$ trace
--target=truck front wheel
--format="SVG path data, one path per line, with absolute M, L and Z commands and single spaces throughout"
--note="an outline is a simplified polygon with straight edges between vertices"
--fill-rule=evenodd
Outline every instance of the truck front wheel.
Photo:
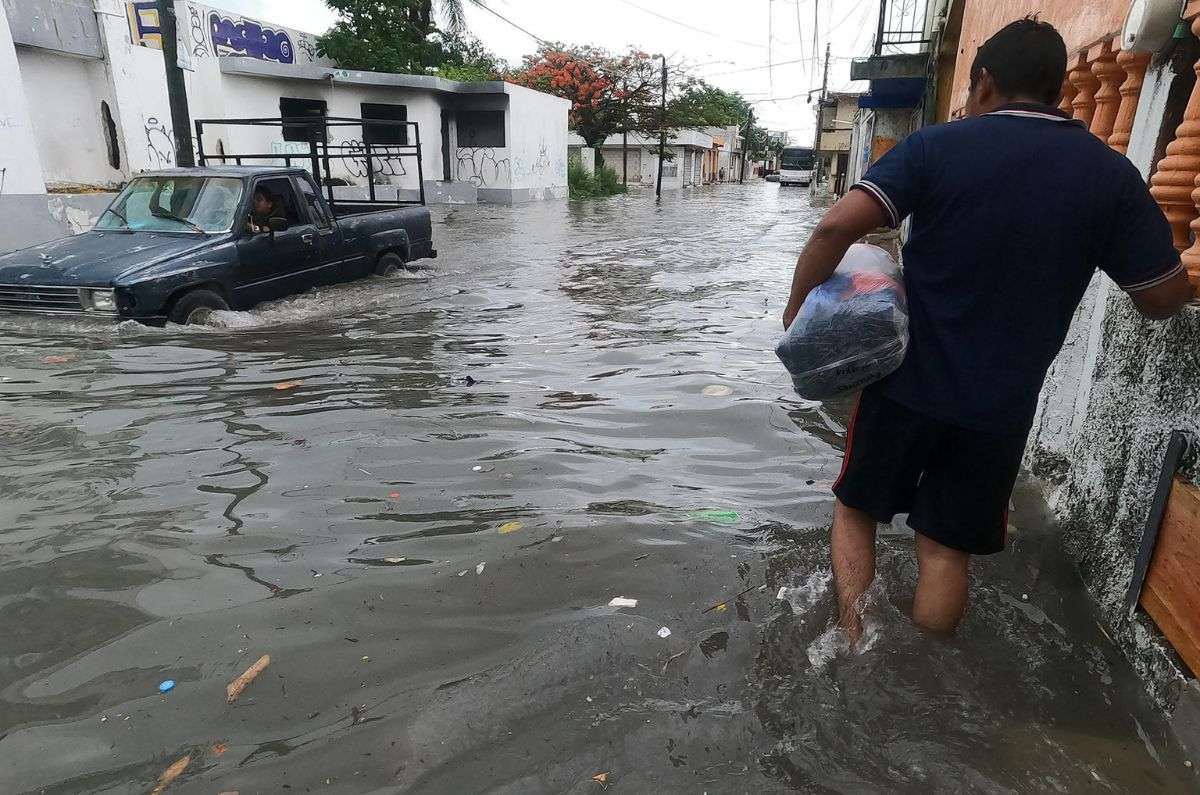
M 394 274 L 398 271 L 405 268 L 405 261 L 403 257 L 393 251 L 382 255 L 378 259 L 375 268 L 375 274 L 379 276 L 389 276 Z
M 176 300 L 169 314 L 170 322 L 182 325 L 205 323 L 212 311 L 228 310 L 230 305 L 218 294 L 210 290 L 202 289 L 195 289 L 185 294 Z

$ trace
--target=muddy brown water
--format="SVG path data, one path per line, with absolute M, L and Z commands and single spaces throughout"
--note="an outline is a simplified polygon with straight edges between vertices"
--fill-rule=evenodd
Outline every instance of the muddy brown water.
M 224 328 L 160 329 L 5 318 L 0 331 L 0 792 L 144 793 L 176 759 L 191 761 L 169 792 L 631 793 L 1192 791 L 1197 784 L 1119 653 L 1105 637 L 1036 500 L 1020 492 L 1013 550 L 976 566 L 976 602 L 959 638 L 926 641 L 903 620 L 915 572 L 910 537 L 885 534 L 866 651 L 851 657 L 829 630 L 828 487 L 838 468 L 847 403 L 810 404 L 795 398 L 771 352 L 793 257 L 818 217 L 802 191 L 760 184 L 696 190 L 655 203 L 645 194 L 601 202 L 436 208 L 437 261 L 417 273 L 334 288 L 219 318 Z M 263 653 L 273 662 L 233 705 L 225 704 L 225 686 Z M 639 600 L 635 608 L 608 607 L 617 595 Z

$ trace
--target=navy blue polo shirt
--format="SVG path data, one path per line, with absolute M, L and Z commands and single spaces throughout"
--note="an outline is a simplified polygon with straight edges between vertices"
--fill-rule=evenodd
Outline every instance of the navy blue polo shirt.
M 1064 341 L 1074 313 L 1097 267 L 1127 291 L 1146 289 L 1169 279 L 1182 268 L 1167 221 L 1132 163 L 1091 134 L 1084 125 L 1047 106 L 1022 104 L 1007 106 L 980 117 L 923 128 L 905 139 L 876 163 L 854 187 L 864 191 L 880 202 L 895 227 L 911 215 L 911 234 L 903 250 L 904 276 L 910 311 L 911 346 L 901 367 L 876 387 L 884 395 L 924 415 L 963 427 L 998 433 L 1028 432 L 1045 374 Z

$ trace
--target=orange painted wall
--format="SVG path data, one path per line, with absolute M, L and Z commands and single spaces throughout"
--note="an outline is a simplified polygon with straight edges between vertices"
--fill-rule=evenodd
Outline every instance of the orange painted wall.
M 1116 34 L 1122 26 L 1129 7 L 1129 0 L 958 0 L 965 3 L 962 30 L 958 45 L 959 50 L 950 105 L 952 111 L 961 108 L 965 103 L 969 88 L 970 68 L 978 46 L 1006 24 L 1029 14 L 1039 12 L 1039 18 L 1054 25 L 1063 36 L 1069 52 L 1073 53 L 1100 40 L 1109 34 Z

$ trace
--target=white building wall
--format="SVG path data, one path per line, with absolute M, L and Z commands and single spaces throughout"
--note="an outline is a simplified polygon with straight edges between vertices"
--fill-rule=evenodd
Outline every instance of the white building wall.
M 113 187 L 125 179 L 123 170 L 110 166 L 107 135 L 102 120 L 101 102 L 107 103 L 115 123 L 117 112 L 103 62 L 33 48 L 19 47 L 17 53 L 21 80 L 27 97 L 31 97 L 30 116 L 34 129 L 38 131 L 36 142 L 41 165 L 47 185 L 53 187 L 79 183 Z
M 406 89 L 267 77 L 218 74 L 220 90 L 199 92 L 190 102 L 193 118 L 278 117 L 280 97 L 325 100 L 329 116 L 360 117 L 362 102 L 406 105 L 408 120 L 419 123 L 422 136 L 421 147 L 425 180 L 438 179 L 442 172 L 440 133 L 440 104 L 431 92 Z M 307 153 L 308 147 L 302 142 L 286 142 L 279 127 L 228 126 L 205 128 L 205 153 L 216 153 L 219 145 L 228 153 L 278 153 L 282 156 L 276 161 L 246 161 L 247 165 L 284 165 L 283 153 Z M 372 156 L 376 184 L 387 184 L 410 190 L 419 188 L 415 158 Z M 330 174 L 356 185 L 367 186 L 365 149 L 363 155 L 352 160 L 331 161 Z M 331 127 L 331 143 L 362 147 L 362 127 Z M 293 165 L 308 167 L 307 160 L 293 160 Z
M 108 88 L 116 106 L 113 110 L 124 147 L 123 171 L 128 173 L 175 166 L 175 147 L 161 51 L 134 45 L 131 40 L 125 4 L 116 0 L 96 0 L 97 18 L 105 51 Z
M 569 101 L 519 86 L 508 85 L 506 89 L 508 93 L 508 110 L 505 121 L 507 146 L 510 160 L 510 187 L 513 191 L 512 200 L 517 201 L 563 198 L 567 196 L 567 167 L 565 154 L 567 149 Z
M 20 74 L 17 55 L 14 47 L 7 17 L 0 6 L 0 73 L 4 78 L 0 83 L 0 135 L 0 194 L 42 193 L 46 189 L 38 155 L 28 99 Z

